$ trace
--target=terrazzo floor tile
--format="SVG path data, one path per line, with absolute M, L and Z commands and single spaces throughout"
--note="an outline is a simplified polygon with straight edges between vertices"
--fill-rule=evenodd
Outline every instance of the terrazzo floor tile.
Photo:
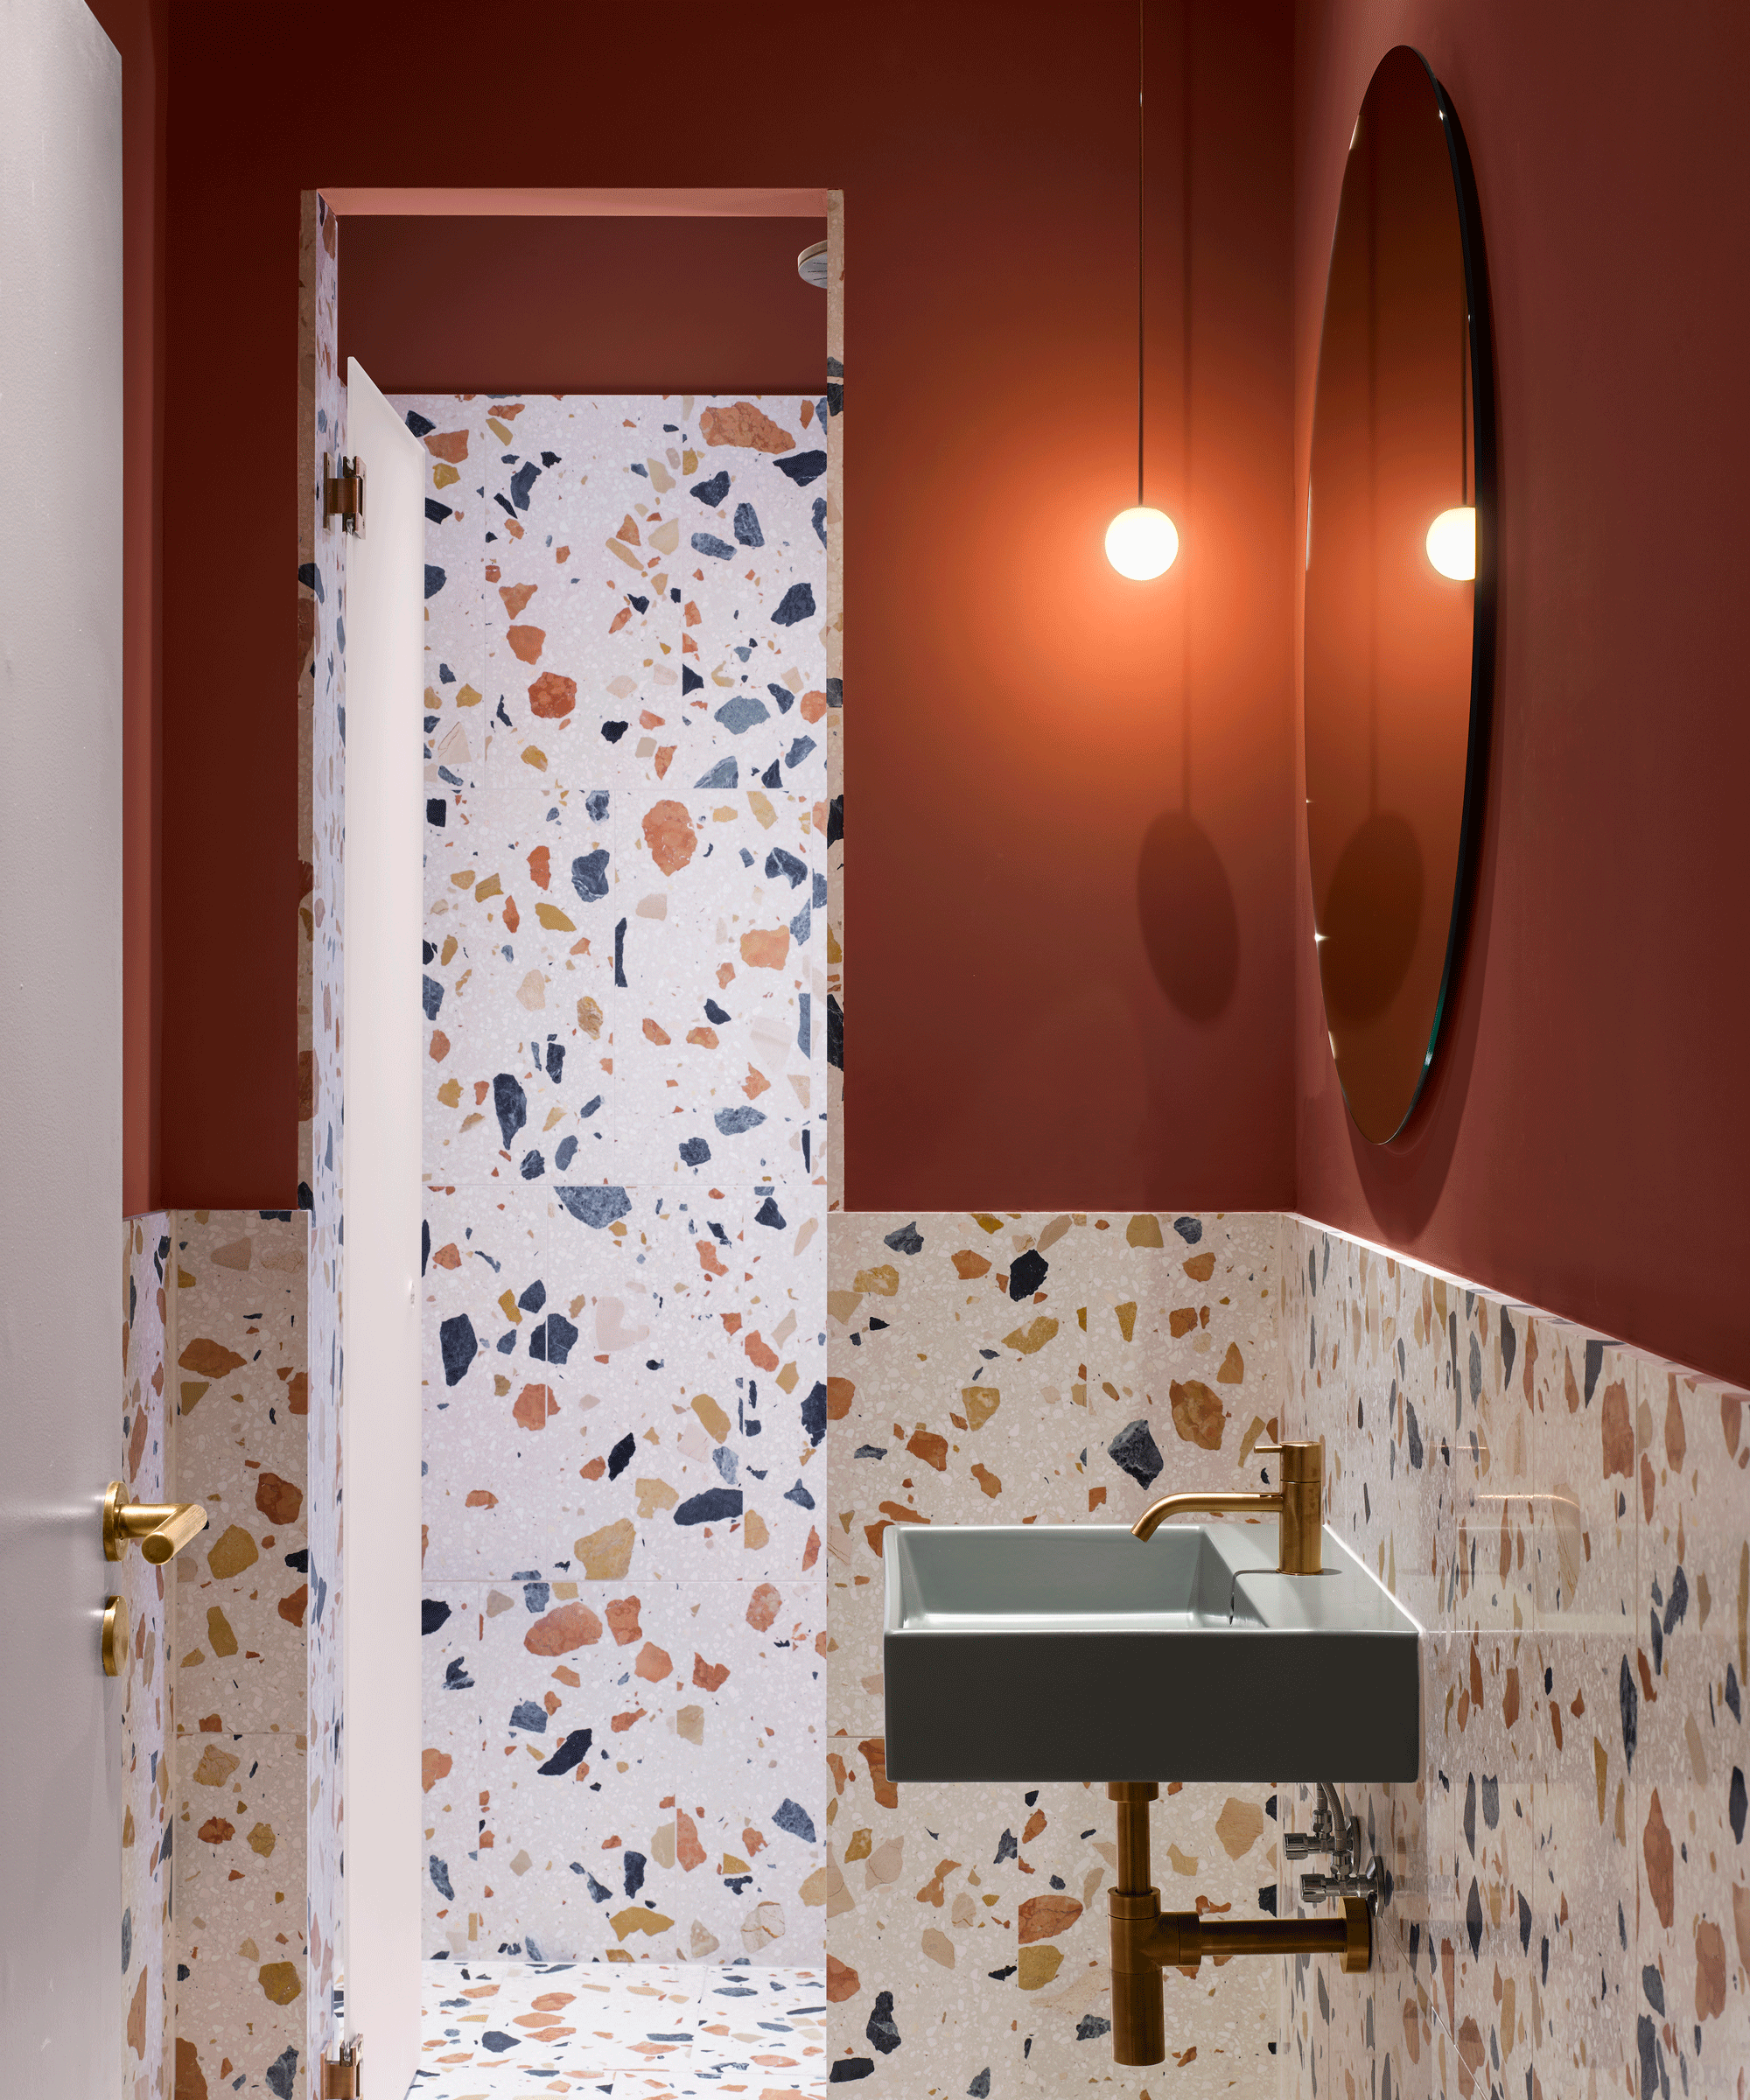
M 517 2093 L 592 2093 L 602 2100 L 694 2100 L 694 2096 L 737 2096 L 738 2100 L 814 2100 L 824 2092 L 823 1979 L 819 1970 L 675 1964 L 490 1964 L 430 1961 L 424 1964 L 422 1992 L 423 2051 L 413 2091 L 437 2100 L 491 2100 Z

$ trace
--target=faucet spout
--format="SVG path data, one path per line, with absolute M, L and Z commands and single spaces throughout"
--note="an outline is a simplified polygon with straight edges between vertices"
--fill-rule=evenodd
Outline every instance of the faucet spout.
M 1133 1536 L 1145 1542 L 1168 1516 L 1190 1513 L 1214 1513 L 1280 1514 L 1284 1502 L 1280 1490 L 1251 1492 L 1183 1493 L 1170 1494 L 1157 1501 L 1131 1528 Z
M 1292 1442 L 1254 1447 L 1256 1452 L 1282 1457 L 1282 1486 L 1278 1489 L 1208 1493 L 1186 1492 L 1169 1494 L 1155 1502 L 1132 1526 L 1133 1536 L 1145 1542 L 1168 1516 L 1188 1512 L 1278 1515 L 1280 1518 L 1278 1572 L 1314 1575 L 1322 1572 L 1322 1442 Z

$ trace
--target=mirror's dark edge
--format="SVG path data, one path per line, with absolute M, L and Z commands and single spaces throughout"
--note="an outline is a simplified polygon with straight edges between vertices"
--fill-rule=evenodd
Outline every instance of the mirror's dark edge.
M 1453 103 L 1423 52 L 1416 52 L 1437 96 L 1444 122 L 1459 211 L 1469 321 L 1473 405 L 1474 494 L 1477 515 L 1477 555 L 1474 588 L 1471 697 L 1466 774 L 1451 917 L 1441 979 L 1424 1060 L 1414 1093 L 1398 1125 L 1382 1143 L 1391 1144 L 1407 1129 L 1427 1083 L 1460 962 L 1473 911 L 1490 749 L 1496 619 L 1498 488 L 1492 318 L 1481 218 L 1472 162 Z

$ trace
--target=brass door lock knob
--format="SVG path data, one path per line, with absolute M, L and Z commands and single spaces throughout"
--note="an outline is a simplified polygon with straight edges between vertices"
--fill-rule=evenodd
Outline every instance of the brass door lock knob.
M 102 1536 L 106 1560 L 120 1561 L 130 1541 L 138 1540 L 144 1558 L 156 1564 L 164 1564 L 207 1525 L 207 1510 L 200 1504 L 150 1504 L 128 1502 L 125 1485 L 118 1480 L 110 1482 L 103 1500 Z
M 129 1608 L 125 1599 L 116 1596 L 105 1598 L 102 1622 L 102 1657 L 103 1674 L 113 1678 L 122 1675 L 126 1665 L 130 1639 L 130 1624 Z

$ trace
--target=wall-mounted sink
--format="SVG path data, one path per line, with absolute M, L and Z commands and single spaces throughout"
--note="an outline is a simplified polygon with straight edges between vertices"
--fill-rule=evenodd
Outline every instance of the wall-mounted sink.
M 1418 1628 L 1326 1527 L 1321 1574 L 1280 1574 L 1277 1519 L 1245 1523 L 1167 1524 L 1144 1542 L 1122 1526 L 892 1527 L 884 1538 L 886 1772 L 896 1781 L 1316 1781 L 1334 1775 L 1365 1782 L 1414 1781 L 1419 1770 Z

